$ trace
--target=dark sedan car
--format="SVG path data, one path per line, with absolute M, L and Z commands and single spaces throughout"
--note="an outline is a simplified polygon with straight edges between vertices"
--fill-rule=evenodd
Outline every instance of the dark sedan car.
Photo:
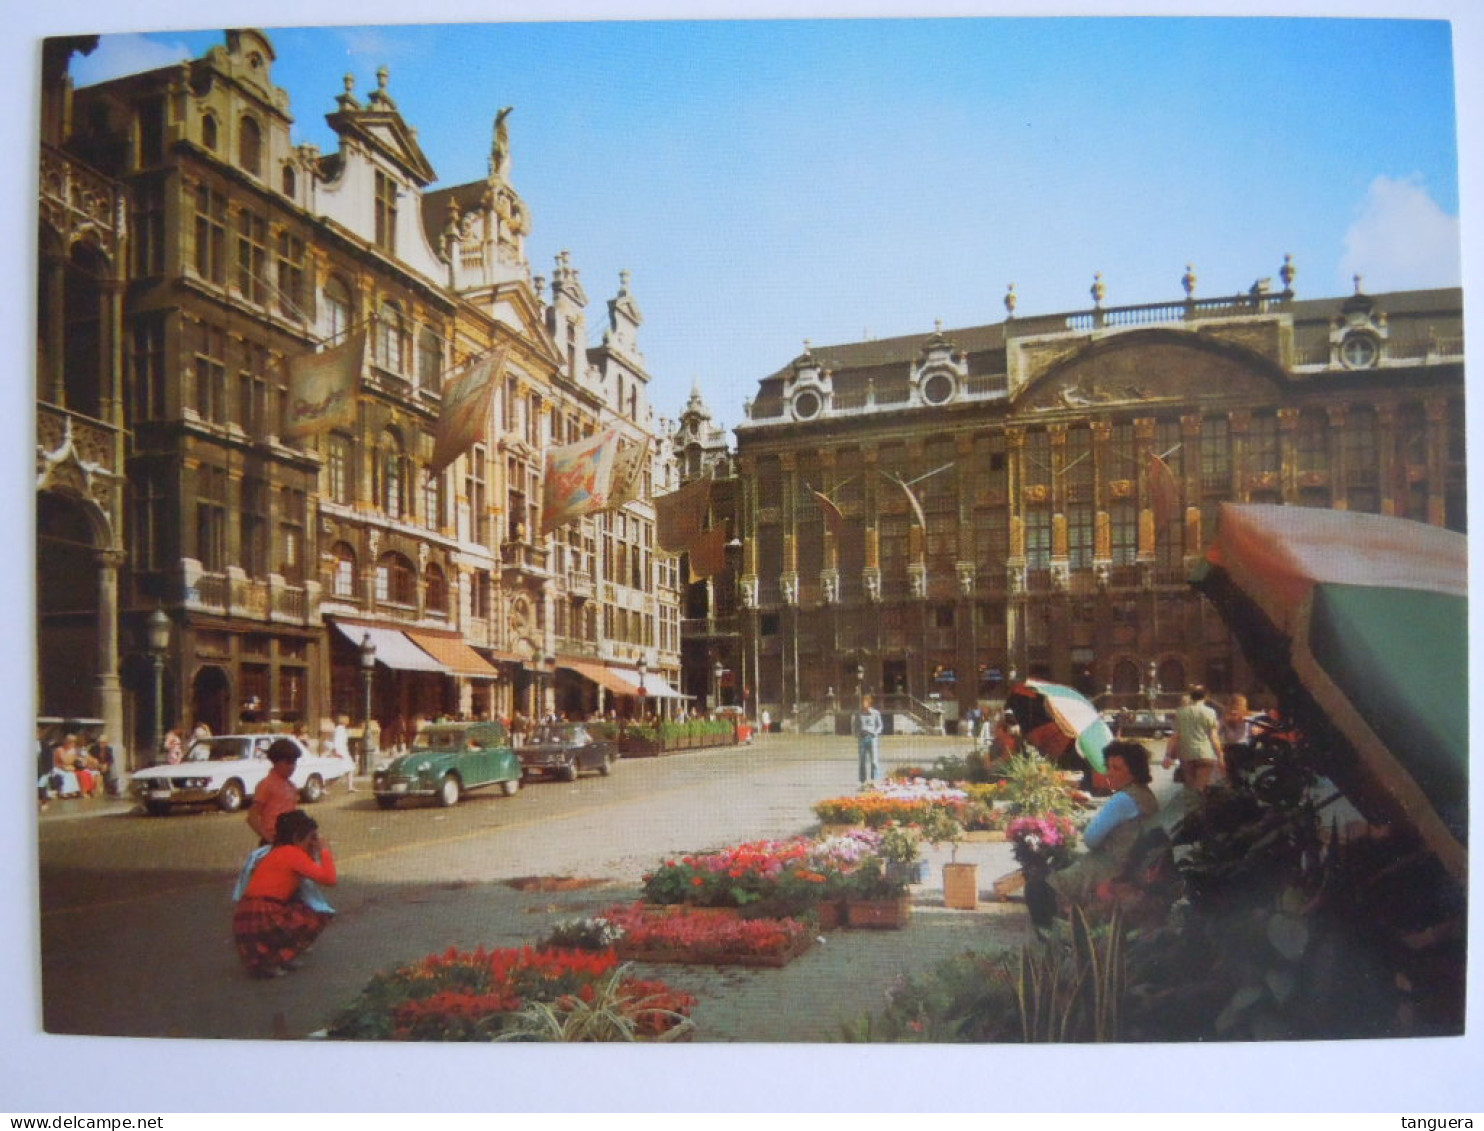
M 617 756 L 615 745 L 610 741 L 594 739 L 585 726 L 579 722 L 538 725 L 527 738 L 526 743 L 515 749 L 527 776 L 543 774 L 574 782 L 581 771 L 592 770 L 604 776 L 608 775 Z

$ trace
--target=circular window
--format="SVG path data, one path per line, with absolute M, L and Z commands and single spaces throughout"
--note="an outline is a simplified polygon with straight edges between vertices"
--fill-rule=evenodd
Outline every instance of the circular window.
M 822 401 L 818 393 L 811 390 L 805 390 L 798 393 L 793 400 L 793 411 L 796 418 L 806 420 L 814 418 L 820 411 L 822 407 Z
M 1373 367 L 1377 362 L 1379 355 L 1379 348 L 1375 339 L 1365 334 L 1353 334 L 1345 339 L 1341 348 L 1342 361 L 1346 367 L 1353 369 L 1361 369 Z
M 953 378 L 947 374 L 939 372 L 931 375 L 922 383 L 922 397 L 928 403 L 934 405 L 941 405 L 952 399 L 956 387 Z

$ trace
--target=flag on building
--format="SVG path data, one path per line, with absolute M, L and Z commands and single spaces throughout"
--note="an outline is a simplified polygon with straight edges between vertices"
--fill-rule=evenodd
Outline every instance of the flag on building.
M 644 472 L 649 465 L 650 441 L 646 438 L 641 442 L 621 441 L 614 463 L 611 488 L 606 509 L 615 510 L 642 497 Z
M 670 554 L 686 551 L 702 534 L 710 501 L 711 479 L 702 478 L 694 481 L 676 491 L 655 499 L 657 540 L 660 548 Z
M 543 535 L 581 516 L 605 509 L 613 478 L 613 468 L 619 442 L 618 432 L 610 427 L 578 442 L 547 449 L 545 461 L 541 531 Z
M 433 454 L 427 466 L 428 475 L 438 474 L 475 443 L 485 437 L 491 402 L 508 353 L 508 347 L 482 355 L 468 364 L 445 383 L 442 392 L 442 401 Z
M 1163 458 L 1151 452 L 1149 459 L 1149 494 L 1156 524 L 1162 526 L 1178 516 L 1181 505 L 1181 489 L 1173 471 Z
M 354 424 L 356 411 L 356 394 L 364 357 L 366 334 L 363 329 L 353 334 L 342 344 L 320 352 L 298 356 L 286 361 L 288 404 L 284 433 L 286 439 L 300 438 Z
M 719 523 L 715 526 L 702 532 L 689 548 L 689 579 L 691 583 L 722 573 L 726 567 L 726 523 Z
M 914 515 L 917 525 L 925 529 L 927 525 L 924 512 L 920 502 L 909 484 L 898 476 L 891 476 L 892 480 L 898 484 L 904 492 Z
M 841 537 L 844 523 L 844 517 L 839 507 L 823 493 L 818 491 L 811 491 L 819 505 L 827 528 L 834 539 L 838 541 Z

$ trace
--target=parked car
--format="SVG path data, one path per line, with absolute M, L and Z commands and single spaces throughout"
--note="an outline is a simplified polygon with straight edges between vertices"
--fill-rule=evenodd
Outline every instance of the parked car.
M 312 754 L 299 740 L 282 734 L 213 735 L 194 741 L 179 763 L 156 765 L 133 773 L 131 790 L 150 815 L 165 815 L 175 806 L 213 803 L 226 813 L 240 810 L 272 768 L 266 753 L 271 743 L 284 737 L 296 744 L 302 752 L 290 781 L 298 788 L 303 801 L 310 804 L 322 798 L 326 785 L 349 774 L 353 767 L 351 760 Z
M 1115 726 L 1116 733 L 1122 738 L 1155 738 L 1166 737 L 1173 733 L 1173 723 L 1171 717 L 1161 712 L 1150 710 L 1133 710 L 1121 712 L 1118 716 Z
M 388 810 L 407 797 L 432 797 L 443 807 L 453 806 L 469 790 L 499 784 L 506 795 L 514 795 L 520 788 L 523 770 L 504 725 L 498 721 L 431 724 L 420 730 L 410 751 L 379 766 L 372 776 L 377 805 Z
M 583 770 L 594 770 L 604 776 L 609 775 L 618 753 L 613 742 L 593 738 L 585 725 L 578 723 L 541 724 L 529 735 L 526 743 L 516 750 L 527 776 L 542 774 L 573 782 Z

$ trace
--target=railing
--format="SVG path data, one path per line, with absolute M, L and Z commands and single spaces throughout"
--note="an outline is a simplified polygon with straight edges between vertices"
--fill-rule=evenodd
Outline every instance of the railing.
M 73 450 L 83 464 L 96 466 L 109 473 L 116 473 L 115 444 L 118 430 L 96 419 L 44 402 L 37 402 L 37 444 L 44 452 L 56 452 L 70 439 Z
M 500 548 L 501 562 L 504 567 L 523 569 L 534 572 L 545 572 L 547 552 L 544 548 L 529 544 L 511 541 L 503 543 Z

